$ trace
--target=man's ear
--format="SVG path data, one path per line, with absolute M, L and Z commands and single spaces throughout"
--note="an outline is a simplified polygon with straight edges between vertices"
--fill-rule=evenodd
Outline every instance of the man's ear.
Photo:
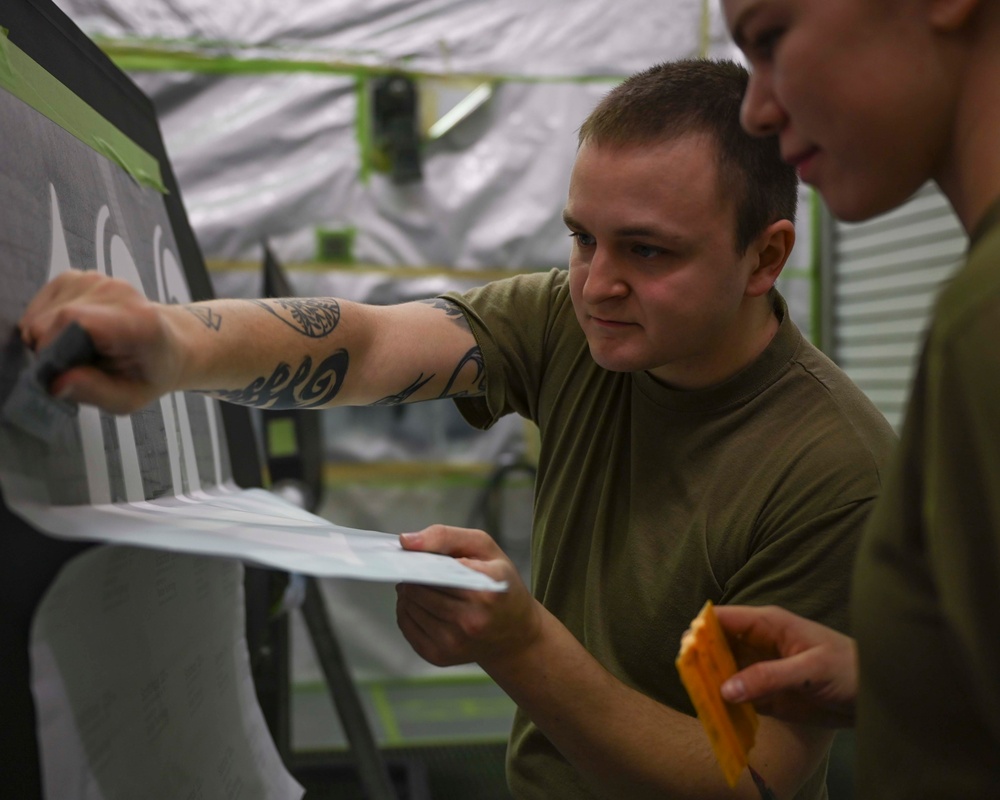
M 975 12 L 979 8 L 981 0 L 928 0 L 928 10 L 930 22 L 935 29 L 943 33 L 949 33 L 957 31 L 970 22 Z
M 746 296 L 757 297 L 767 293 L 774 285 L 786 262 L 795 242 L 795 226 L 790 220 L 782 219 L 770 224 L 751 244 L 747 255 L 756 257 L 749 276 L 746 289 Z

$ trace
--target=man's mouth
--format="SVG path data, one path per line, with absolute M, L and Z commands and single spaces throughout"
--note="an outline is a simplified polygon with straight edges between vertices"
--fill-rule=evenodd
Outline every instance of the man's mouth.
M 635 323 L 598 317 L 594 315 L 590 315 L 590 320 L 599 326 L 610 328 L 619 328 L 634 325 Z

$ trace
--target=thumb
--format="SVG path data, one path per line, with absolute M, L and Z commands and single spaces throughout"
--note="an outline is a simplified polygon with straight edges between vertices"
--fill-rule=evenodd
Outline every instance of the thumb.
M 405 533 L 400 535 L 400 542 L 403 549 L 424 551 L 447 555 L 458 558 L 468 558 L 485 560 L 496 557 L 498 547 L 492 538 L 483 531 L 436 524 L 414 533 Z
M 769 660 L 758 662 L 738 672 L 725 681 L 719 689 L 724 700 L 733 703 L 762 700 L 781 691 L 808 689 L 810 683 L 809 676 L 804 669 L 803 659 L 798 656 Z

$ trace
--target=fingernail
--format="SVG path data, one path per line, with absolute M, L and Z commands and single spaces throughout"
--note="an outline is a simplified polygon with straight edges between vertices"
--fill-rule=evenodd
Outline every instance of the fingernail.
M 741 702 L 745 699 L 746 689 L 742 680 L 738 678 L 732 678 L 723 683 L 720 688 L 720 692 L 724 700 L 732 703 Z
M 74 390 L 72 386 L 64 386 L 55 396 L 58 400 L 72 403 L 76 401 Z
M 404 533 L 400 534 L 400 538 L 404 543 L 412 545 L 419 543 L 421 537 L 419 533 L 413 532 L 411 533 Z

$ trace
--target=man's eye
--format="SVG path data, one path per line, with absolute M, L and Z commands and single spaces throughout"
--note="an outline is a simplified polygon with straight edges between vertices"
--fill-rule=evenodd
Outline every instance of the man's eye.
M 569 236 L 576 241 L 576 244 L 583 247 L 587 247 L 592 246 L 595 242 L 594 237 L 588 234 L 577 232 L 570 232 Z
M 655 257 L 663 253 L 663 249 L 641 244 L 636 244 L 632 246 L 632 251 L 641 258 L 647 259 Z

